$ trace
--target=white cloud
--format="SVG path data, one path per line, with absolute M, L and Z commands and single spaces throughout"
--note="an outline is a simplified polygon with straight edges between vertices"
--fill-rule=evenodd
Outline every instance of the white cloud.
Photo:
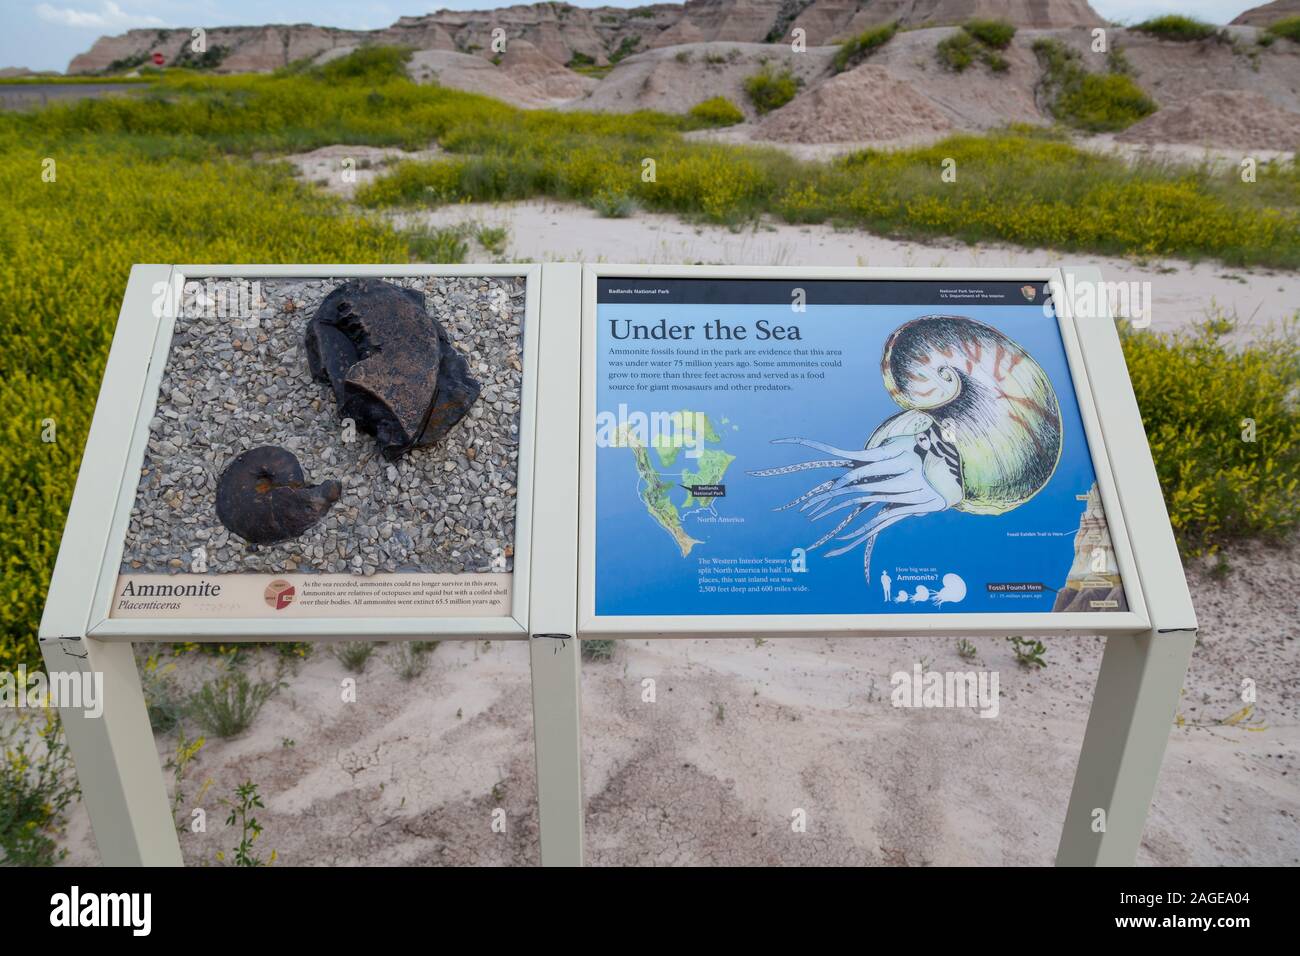
M 35 8 L 35 13 L 42 19 L 63 26 L 74 28 L 103 30 L 147 26 L 157 26 L 163 24 L 159 18 L 149 15 L 129 14 L 116 3 L 111 0 L 104 0 L 98 10 L 86 10 L 53 6 L 47 3 L 40 3 Z

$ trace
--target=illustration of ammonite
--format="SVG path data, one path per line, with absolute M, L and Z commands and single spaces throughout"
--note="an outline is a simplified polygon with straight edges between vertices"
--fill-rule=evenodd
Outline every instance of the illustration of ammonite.
M 777 476 L 818 469 L 845 469 L 842 475 L 825 480 L 775 511 L 797 507 L 812 520 L 847 511 L 808 551 L 835 540 L 841 543 L 826 556 L 841 555 L 864 543 L 864 570 L 870 582 L 871 553 L 878 534 L 903 519 L 952 509 L 978 515 L 1000 515 L 1026 503 L 1046 485 L 1056 468 L 1062 450 L 1062 422 L 1057 396 L 1045 371 L 1024 349 L 1001 332 L 966 317 L 939 315 L 920 317 L 897 328 L 885 344 L 880 366 L 886 390 L 903 411 L 885 420 L 870 436 L 862 450 L 848 450 L 805 438 L 778 438 L 773 444 L 802 444 L 832 457 L 749 472 L 757 476 Z

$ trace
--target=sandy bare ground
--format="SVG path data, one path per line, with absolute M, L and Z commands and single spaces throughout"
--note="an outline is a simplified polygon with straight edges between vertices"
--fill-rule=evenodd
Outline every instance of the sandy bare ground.
M 1300 274 L 1231 268 L 1215 262 L 1192 263 L 1170 259 L 1133 260 L 990 244 L 923 243 L 885 238 L 864 232 L 770 222 L 736 231 L 724 227 L 689 224 L 669 215 L 639 212 L 629 219 L 609 219 L 577 204 L 538 201 L 512 204 L 466 204 L 392 215 L 395 222 L 404 227 L 420 223 L 442 228 L 470 222 L 505 227 L 510 234 L 503 256 L 509 260 L 716 264 L 953 267 L 1045 267 L 1086 262 L 1099 265 L 1107 282 L 1149 282 L 1152 297 L 1151 328 L 1163 331 L 1185 328 L 1217 310 L 1240 320 L 1239 335 L 1248 336 L 1295 315 L 1300 306 Z
M 583 664 L 584 747 L 588 856 L 593 865 L 958 865 L 1048 865 L 1053 860 L 1102 648 L 1100 638 L 1049 639 L 1045 670 L 1024 670 L 1001 639 L 976 639 L 977 660 L 962 661 L 951 638 L 812 639 L 757 642 L 753 640 L 622 642 L 611 661 Z M 275 848 L 280 864 L 529 865 L 538 861 L 527 647 L 520 643 L 447 643 L 439 645 L 424 676 L 403 682 L 390 665 L 394 647 L 381 647 L 358 682 L 358 702 L 341 702 L 342 666 L 320 647 L 266 706 L 251 731 L 238 739 L 208 741 L 184 782 L 183 817 L 200 805 L 208 814 L 208 832 L 179 838 L 188 864 L 209 864 L 237 843 L 219 799 L 250 778 L 265 797 L 263 854 Z M 1300 864 L 1300 628 L 1300 601 L 1292 589 L 1259 585 L 1293 578 L 1300 551 L 1257 547 L 1233 556 L 1234 573 L 1220 583 L 1193 566 L 1191 583 L 1201 630 L 1139 858 L 1143 865 Z M 1002 690 L 998 717 L 981 719 L 973 710 L 894 708 L 889 677 L 918 663 L 936 670 L 997 670 Z M 72 865 L 98 860 L 84 811 L 76 809 L 67 840 Z M 197 681 L 213 662 L 191 655 L 179 660 L 182 680 Z M 1241 680 L 1257 682 L 1257 705 L 1238 722 Z M 795 834 L 789 826 L 796 808 L 807 812 L 807 832 Z M 174 732 L 156 740 L 164 762 L 176 748 Z M 641 699 L 646 677 L 656 681 L 656 702 Z M 494 809 L 506 812 L 506 832 L 491 829 Z
M 437 147 L 419 151 L 406 151 L 391 147 L 379 147 L 352 144 L 324 146 L 309 152 L 279 157 L 263 157 L 266 162 L 284 161 L 295 169 L 298 178 L 336 196 L 351 199 L 358 189 L 368 184 L 389 171 L 387 167 L 399 161 L 432 161 L 443 154 Z

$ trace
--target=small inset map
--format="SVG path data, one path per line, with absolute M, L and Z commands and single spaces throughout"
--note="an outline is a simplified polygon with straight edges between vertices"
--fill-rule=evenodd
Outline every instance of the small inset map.
M 648 442 L 641 440 L 634 429 L 622 426 L 618 432 L 618 446 L 631 449 L 635 457 L 638 476 L 637 494 L 648 513 L 675 541 L 682 557 L 686 557 L 694 546 L 703 542 L 689 535 L 684 523 L 701 514 L 717 515 L 717 504 L 725 498 L 724 475 L 735 457 L 720 446 L 721 438 L 705 413 L 684 410 L 671 415 L 674 428 L 653 434 Z

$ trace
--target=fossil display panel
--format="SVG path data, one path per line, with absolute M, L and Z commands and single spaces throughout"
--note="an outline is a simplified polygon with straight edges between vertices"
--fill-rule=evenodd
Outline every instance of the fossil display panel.
M 530 404 L 525 369 L 525 330 L 530 301 L 527 275 L 390 275 L 180 277 L 160 293 L 159 368 L 146 388 L 141 454 L 106 616 L 112 621 L 376 619 L 509 619 L 519 611 L 516 579 L 521 492 L 526 506 Z

